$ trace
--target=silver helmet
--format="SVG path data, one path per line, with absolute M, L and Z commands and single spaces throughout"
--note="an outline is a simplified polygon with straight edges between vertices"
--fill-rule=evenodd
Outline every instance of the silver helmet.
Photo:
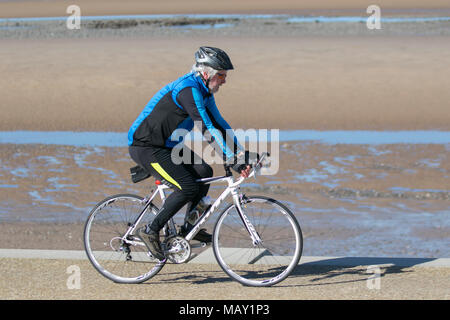
M 205 65 L 210 67 L 216 70 L 233 70 L 234 68 L 228 55 L 222 49 L 212 47 L 202 46 L 195 54 L 196 65 Z

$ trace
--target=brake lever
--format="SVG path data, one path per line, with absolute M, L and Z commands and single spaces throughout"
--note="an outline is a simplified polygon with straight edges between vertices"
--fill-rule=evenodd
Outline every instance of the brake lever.
M 253 175 L 256 182 L 257 180 L 257 174 L 259 174 L 259 169 L 261 168 L 257 165 L 260 165 L 258 164 L 254 166 L 254 175 Z
M 254 169 L 254 176 L 255 180 L 257 180 L 256 178 L 257 174 L 259 174 L 262 168 L 262 164 L 263 160 L 267 157 L 270 157 L 270 153 L 266 152 L 264 154 L 263 152 L 259 160 L 253 167 Z

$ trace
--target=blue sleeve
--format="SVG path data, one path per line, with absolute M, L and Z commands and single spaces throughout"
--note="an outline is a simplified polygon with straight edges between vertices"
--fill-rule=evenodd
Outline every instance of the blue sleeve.
M 222 132 L 223 136 L 229 135 L 233 140 L 234 145 L 233 146 L 234 151 L 237 155 L 240 151 L 244 151 L 244 148 L 240 144 L 231 127 L 228 123 L 222 116 L 218 109 L 213 96 L 208 99 L 207 106 L 208 113 L 212 116 L 210 116 L 216 127 Z
M 215 141 L 221 149 L 224 155 L 225 161 L 234 158 L 234 153 L 226 144 L 224 137 L 219 129 L 215 127 L 212 120 L 209 115 L 206 107 L 204 103 L 202 94 L 194 87 L 187 87 L 179 92 L 177 99 L 180 104 L 188 114 L 191 118 L 194 123 L 199 122 L 202 124 L 201 132 L 205 135 L 206 130 L 210 133 L 211 139 L 209 142 L 211 143 Z

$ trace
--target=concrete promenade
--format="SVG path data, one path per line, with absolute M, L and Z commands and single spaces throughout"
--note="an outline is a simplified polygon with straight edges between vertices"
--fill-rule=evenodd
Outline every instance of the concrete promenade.
M 299 265 L 335 266 L 349 267 L 362 266 L 369 266 L 373 265 L 397 267 L 443 267 L 450 268 L 450 258 L 417 258 L 373 257 L 331 257 L 309 256 L 302 256 Z M 30 249 L 0 249 L 0 258 L 33 259 L 52 259 L 75 260 L 86 260 L 87 258 L 85 251 L 79 250 L 52 250 Z M 217 264 L 213 253 L 212 248 L 208 248 L 199 255 L 191 259 L 188 263 L 195 264 Z
M 100 275 L 89 262 L 84 251 L 0 249 L 0 299 L 7 300 L 23 299 L 116 300 L 120 299 L 131 300 L 304 300 L 314 299 L 325 300 L 358 299 L 397 300 L 423 299 L 428 300 L 450 300 L 450 259 L 413 258 L 337 257 L 302 257 L 299 265 L 286 280 L 270 288 L 255 288 L 245 287 L 230 279 L 219 267 L 211 254 L 212 249 L 208 248 L 199 255 L 193 258 L 190 263 L 178 265 L 168 263 L 155 277 L 144 283 L 135 285 L 116 284 Z

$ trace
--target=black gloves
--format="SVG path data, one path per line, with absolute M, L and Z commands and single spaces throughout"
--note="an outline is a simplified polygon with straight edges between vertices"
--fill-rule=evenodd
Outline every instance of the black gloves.
M 257 162 L 260 158 L 258 154 L 253 152 L 245 151 L 244 153 L 240 153 L 235 159 L 235 161 L 231 168 L 238 173 L 241 173 L 242 170 L 246 169 L 247 165 L 250 165 Z

